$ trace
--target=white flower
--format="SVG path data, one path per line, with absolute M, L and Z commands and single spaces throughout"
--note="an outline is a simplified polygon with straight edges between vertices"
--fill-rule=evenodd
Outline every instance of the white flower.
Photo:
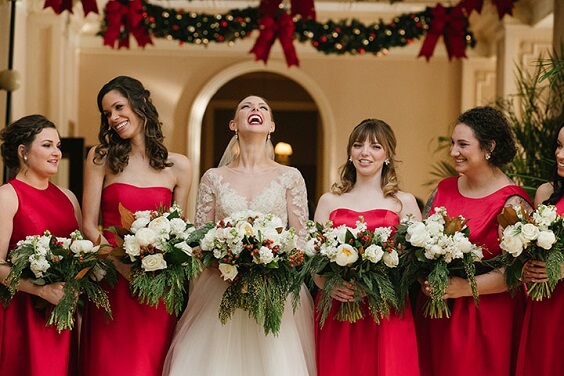
M 242 221 L 238 222 L 235 229 L 237 234 L 242 238 L 242 237 L 247 236 L 251 236 L 255 235 L 253 227 L 249 222 L 245 221 Z
M 93 253 L 98 251 L 99 247 L 100 246 L 94 246 L 92 242 L 89 240 L 74 240 L 70 246 L 70 250 L 74 253 L 76 254 L 83 253 Z
M 387 242 L 390 236 L 391 236 L 392 230 L 390 227 L 379 227 L 374 229 L 374 237 L 380 242 Z
M 171 234 L 179 238 L 185 239 L 185 236 L 188 234 L 184 231 L 186 231 L 187 223 L 183 220 L 180 218 L 174 218 L 169 221 L 170 229 Z
M 236 266 L 229 264 L 224 263 L 220 263 L 219 265 L 219 269 L 221 273 L 221 275 L 225 281 L 229 280 L 233 281 L 233 279 L 237 276 L 238 272 L 237 266 Z
M 208 231 L 200 241 L 200 246 L 203 251 L 209 251 L 213 249 L 214 249 L 215 245 L 216 233 L 217 232 L 216 228 L 213 228 Z
M 175 248 L 176 247 L 180 249 L 185 253 L 190 256 L 192 256 L 193 250 L 184 240 L 183 242 L 182 242 L 175 244 Z
M 415 222 L 408 227 L 406 236 L 406 240 L 410 242 L 413 246 L 418 247 L 425 247 L 428 241 L 428 234 L 426 226 L 423 222 Z
M 537 209 L 533 214 L 533 218 L 536 223 L 541 227 L 545 229 L 549 227 L 551 224 L 557 220 L 558 216 L 555 206 L 540 205 Z
M 316 243 L 317 239 L 313 238 L 309 239 L 305 246 L 305 250 L 304 251 L 307 256 L 313 256 L 318 253 L 317 252 L 316 248 Z
M 383 255 L 384 255 L 384 252 L 380 246 L 373 244 L 371 245 L 365 249 L 363 256 L 364 259 L 368 259 L 369 261 L 373 263 L 377 263 L 381 260 Z
M 130 257 L 131 261 L 135 261 L 135 257 L 139 256 L 140 254 L 140 246 L 135 236 L 133 235 L 125 235 L 124 238 L 124 242 L 123 246 L 125 251 Z
M 472 250 L 473 246 L 471 242 L 469 240 L 465 235 L 464 233 L 460 232 L 456 232 L 453 236 L 452 240 L 453 240 L 454 245 L 460 252 L 464 253 L 468 253 Z
M 274 256 L 271 249 L 267 248 L 269 247 L 262 247 L 260 248 L 259 253 L 259 263 L 262 264 L 268 264 L 274 260 Z
M 160 216 L 151 221 L 148 225 L 148 228 L 161 236 L 159 237 L 164 237 L 168 239 L 171 229 L 170 221 L 165 217 L 164 216 Z
M 537 245 L 542 248 L 547 250 L 551 249 L 553 244 L 556 243 L 556 239 L 555 235 L 552 231 L 548 230 L 546 231 L 541 231 L 538 236 L 537 241 Z
M 131 225 L 130 231 L 134 234 L 136 234 L 136 232 L 142 228 L 144 228 L 148 225 L 150 221 L 150 217 L 146 217 L 142 216 L 144 217 L 140 217 L 134 221 Z
M 536 240 L 539 235 L 539 230 L 534 224 L 530 223 L 525 223 L 521 228 L 521 235 L 526 241 L 523 243 L 527 243 L 533 240 Z
M 519 236 L 504 236 L 500 244 L 500 248 L 505 251 L 509 253 L 514 257 L 518 257 L 522 252 L 524 248 L 524 244 Z
M 29 258 L 31 272 L 32 271 L 37 279 L 43 277 L 43 273 L 47 271 L 50 267 L 51 266 L 50 264 L 44 257 L 36 255 L 31 255 Z
M 140 246 L 146 246 L 151 245 L 157 242 L 158 238 L 158 234 L 154 231 L 148 228 L 141 228 L 135 233 L 135 237 Z
M 154 271 L 164 269 L 168 268 L 167 267 L 166 259 L 165 261 L 162 253 L 155 253 L 157 254 L 148 255 L 143 258 L 141 264 L 142 268 L 146 271 Z
M 392 250 L 391 252 L 384 252 L 383 257 L 382 255 L 382 260 L 386 266 L 391 267 L 389 268 L 397 267 L 399 263 L 399 256 L 396 250 Z
M 336 254 L 335 261 L 338 265 L 343 266 L 351 265 L 358 260 L 358 253 L 356 249 L 352 246 L 348 244 L 343 244 L 337 248 L 337 252 Z
M 62 248 L 67 249 L 69 249 L 69 247 L 71 243 L 71 239 L 67 238 L 58 237 L 56 238 L 59 243 L 61 243 Z

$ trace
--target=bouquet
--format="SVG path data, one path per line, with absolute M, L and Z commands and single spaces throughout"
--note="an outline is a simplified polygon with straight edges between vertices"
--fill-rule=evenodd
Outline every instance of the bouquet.
M 167 209 L 161 207 L 157 210 L 130 212 L 120 204 L 119 209 L 121 216 L 122 227 L 112 227 L 108 229 L 117 235 L 116 240 L 118 246 L 114 249 L 113 254 L 122 257 L 125 263 L 132 263 L 130 278 L 130 288 L 133 295 L 137 295 L 140 302 L 153 306 L 157 306 L 162 298 L 168 312 L 178 316 L 183 308 L 186 297 L 186 286 L 189 280 L 201 272 L 202 268 L 197 258 L 193 256 L 194 249 L 209 227 L 204 227 L 197 230 L 183 216 L 180 206 L 174 205 Z
M 483 259 L 482 248 L 470 242 L 468 238 L 469 232 L 465 219 L 461 216 L 449 217 L 444 207 L 437 207 L 432 215 L 422 221 L 412 221 L 411 217 L 402 221 L 398 228 L 396 242 L 402 245 L 401 257 L 404 262 L 404 270 L 402 270 L 402 291 L 406 291 L 414 283 L 423 277 L 429 281 L 431 299 L 425 303 L 424 312 L 426 317 L 437 318 L 450 317 L 450 311 L 447 301 L 443 298 L 445 290 L 449 283 L 449 276 L 457 276 L 467 279 L 471 287 L 475 304 L 478 305 L 478 292 L 475 278 L 476 270 L 475 262 Z
M 234 214 L 221 221 L 205 235 L 201 242 L 202 258 L 204 265 L 211 266 L 218 263 L 219 271 L 224 280 L 231 282 L 222 296 L 219 311 L 219 319 L 224 325 L 238 308 L 244 310 L 262 326 L 265 334 L 272 333 L 276 336 L 279 331 L 287 297 L 293 293 L 293 309 L 297 307 L 301 282 L 300 273 L 296 268 L 303 264 L 304 258 L 303 252 L 297 248 L 297 238 L 293 228 L 285 229 L 280 218 L 270 214 L 264 214 L 252 211 L 243 211 Z
M 65 329 L 72 329 L 79 295 L 83 292 L 89 300 L 105 310 L 106 314 L 111 317 L 111 311 L 107 295 L 98 282 L 105 278 L 113 285 L 117 280 L 117 273 L 111 262 L 107 258 L 109 252 L 101 251 L 99 245 L 95 245 L 90 241 L 84 239 L 78 230 L 70 234 L 70 238 L 53 237 L 47 230 L 43 235 L 29 236 L 18 242 L 16 248 L 10 252 L 8 260 L 11 270 L 5 281 L 9 293 L 3 297 L 6 305 L 15 294 L 21 277 L 27 278 L 33 283 L 40 286 L 64 281 L 63 297 L 52 310 L 47 321 L 47 325 L 55 325 L 59 332 Z
M 319 301 L 320 323 L 322 327 L 330 312 L 333 300 L 330 294 L 333 288 L 340 285 L 347 281 L 354 285 L 354 302 L 342 302 L 335 316 L 337 320 L 353 323 L 365 317 L 360 302 L 365 300 L 368 308 L 375 322 L 379 323 L 381 318 L 388 317 L 392 308 L 398 309 L 398 299 L 390 275 L 391 269 L 396 268 L 399 262 L 399 256 L 391 237 L 392 227 L 383 227 L 377 228 L 373 231 L 368 230 L 365 221 L 361 218 L 353 228 L 343 225 L 333 228 L 331 220 L 324 225 L 308 221 L 309 234 L 305 252 L 308 258 L 306 270 L 327 277 Z
M 550 298 L 553 291 L 562 275 L 561 268 L 564 258 L 564 246 L 562 242 L 563 228 L 563 218 L 558 215 L 554 206 L 540 205 L 533 213 L 528 214 L 522 206 L 517 210 L 507 206 L 498 217 L 498 221 L 504 229 L 500 245 L 501 249 L 506 251 L 506 283 L 511 290 L 521 284 L 521 272 L 525 263 L 529 260 L 536 260 L 546 262 L 548 282 L 531 282 L 527 284 L 527 292 L 532 300 L 540 301 L 544 298 Z

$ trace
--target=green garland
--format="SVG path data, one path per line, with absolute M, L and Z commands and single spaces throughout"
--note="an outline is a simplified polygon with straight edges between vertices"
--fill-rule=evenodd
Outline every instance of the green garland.
M 386 54 L 391 47 L 403 47 L 426 35 L 432 17 L 430 11 L 434 8 L 427 7 L 424 11 L 404 14 L 396 17 L 390 22 L 381 21 L 367 25 L 355 19 L 335 21 L 330 20 L 324 23 L 309 19 L 303 20 L 298 17 L 294 18 L 295 28 L 294 37 L 303 43 L 308 42 L 319 51 L 329 54 Z M 192 12 L 179 9 L 167 8 L 143 1 L 145 24 L 153 37 L 179 41 L 181 45 L 185 43 L 207 45 L 212 42 L 233 45 L 235 41 L 249 37 L 252 31 L 259 29 L 259 17 L 258 8 L 233 9 L 223 14 L 209 14 Z M 475 40 L 467 25 L 465 29 L 466 45 L 471 47 L 475 46 Z M 105 18 L 99 34 L 104 35 L 108 20 Z

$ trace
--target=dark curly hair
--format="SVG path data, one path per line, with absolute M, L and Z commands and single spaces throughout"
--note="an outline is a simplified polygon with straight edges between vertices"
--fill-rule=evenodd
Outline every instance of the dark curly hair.
M 459 116 L 456 123 L 458 124 L 462 123 L 470 127 L 478 140 L 482 150 L 490 152 L 491 155 L 488 162 L 494 166 L 501 167 L 512 161 L 516 154 L 517 150 L 513 132 L 506 118 L 501 111 L 489 106 L 477 107 L 468 110 Z M 492 151 L 492 142 L 495 142 L 495 146 Z
M 548 199 L 543 202 L 543 204 L 548 205 L 555 205 L 564 195 L 564 178 L 558 174 L 558 168 L 557 163 L 554 166 L 552 176 L 552 185 L 554 190 Z M 553 150 L 556 150 L 558 142 L 558 134 L 554 143 L 554 147 Z M 564 124 L 561 129 L 564 128 Z
M 45 128 L 56 128 L 55 124 L 42 115 L 27 115 L 9 125 L 0 132 L 0 138 L 2 142 L 0 149 L 4 165 L 10 169 L 10 178 L 14 178 L 20 170 L 20 156 L 18 152 L 18 146 L 23 145 L 28 150 L 36 137 Z
M 396 195 L 399 189 L 399 184 L 397 178 L 395 167 L 397 163 L 395 159 L 395 151 L 397 143 L 395 135 L 390 126 L 382 120 L 374 119 L 365 119 L 353 129 L 349 137 L 347 148 L 347 157 L 349 156 L 354 142 L 363 142 L 368 138 L 373 141 L 376 140 L 382 145 L 389 163 L 383 165 L 382 172 L 381 187 L 385 197 L 393 197 L 397 199 Z M 340 169 L 340 182 L 332 185 L 331 191 L 336 194 L 342 194 L 348 192 L 354 187 L 357 178 L 356 169 L 351 161 L 349 159 Z
M 150 98 L 150 92 L 144 88 L 141 82 L 136 79 L 125 76 L 117 76 L 102 87 L 97 96 L 97 102 L 101 117 L 101 122 L 98 137 L 100 143 L 95 150 L 94 163 L 102 164 L 104 157 L 111 171 L 116 174 L 124 170 L 127 165 L 131 148 L 131 143 L 129 139 L 123 139 L 110 127 L 102 106 L 102 100 L 108 92 L 115 90 L 122 94 L 128 101 L 133 111 L 144 123 L 145 151 L 149 159 L 150 166 L 156 170 L 160 170 L 173 165 L 168 159 L 168 151 L 163 143 L 164 138 L 162 130 L 162 124 L 159 120 L 158 113 Z

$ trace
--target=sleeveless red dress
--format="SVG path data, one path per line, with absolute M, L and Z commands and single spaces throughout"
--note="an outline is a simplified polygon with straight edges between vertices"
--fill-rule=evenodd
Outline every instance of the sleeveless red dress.
M 479 296 L 479 307 L 474 306 L 473 297 L 464 297 L 450 300 L 451 318 L 432 319 L 423 317 L 423 305 L 427 297 L 422 294 L 419 295 L 415 316 L 418 337 L 421 371 L 423 376 L 469 376 L 484 375 L 507 376 L 512 375 L 514 371 L 516 352 L 519 342 L 519 336 L 524 310 L 524 297 L 518 293 L 513 299 L 508 292 Z M 445 206 L 449 216 L 462 215 L 468 220 L 467 224 L 470 231 L 470 241 L 484 248 L 484 260 L 502 253 L 499 246 L 497 216 L 502 210 L 507 199 L 516 195 L 529 200 L 527 193 L 519 186 L 507 186 L 487 196 L 480 198 L 469 198 L 461 195 L 458 189 L 458 176 L 445 179 L 439 183 L 432 207 Z
M 122 376 L 126 375 L 145 376 L 154 376 L 161 375 L 163 365 L 172 337 L 176 322 L 176 316 L 168 314 L 163 302 L 156 308 L 138 302 L 138 298 L 131 296 L 128 281 L 120 276 L 115 289 L 109 288 L 109 297 L 113 320 L 108 320 L 103 310 L 96 308 L 94 304 L 86 304 L 82 327 L 79 371 L 81 376 Z M 162 206 L 169 207 L 172 201 L 171 191 L 164 187 L 138 187 L 121 183 L 113 183 L 103 190 L 101 207 L 104 229 L 114 225 L 122 226 L 118 207 L 119 203 L 132 212 L 143 210 L 153 210 Z M 113 234 L 105 232 L 108 241 L 113 242 Z
M 72 359 L 76 349 L 72 347 L 71 332 L 67 330 L 58 333 L 55 326 L 46 327 L 48 312 L 34 308 L 34 304 L 41 298 L 34 295 L 18 291 L 7 307 L 0 305 L 0 374 L 4 376 L 61 376 L 71 374 L 74 367 Z M 40 190 L 14 178 L 9 182 L 17 193 L 19 206 L 13 221 L 13 230 L 9 245 L 10 250 L 15 248 L 17 242 L 31 235 L 42 235 L 45 230 L 49 230 L 51 234 L 60 237 L 67 237 L 78 228 L 73 205 L 66 195 L 57 187 L 50 183 L 47 189 Z
M 544 299 L 540 301 L 527 300 L 527 304 L 521 337 L 517 362 L 516 376 L 541 376 L 564 375 L 564 359 L 561 352 L 564 347 L 564 326 L 562 322 L 564 315 L 564 287 L 561 280 L 556 287 L 550 299 Z M 559 215 L 564 215 L 564 198 L 555 204 Z
M 403 316 L 393 314 L 387 319 L 382 319 L 380 324 L 376 324 L 366 309 L 365 318 L 353 323 L 339 321 L 334 318 L 341 303 L 333 299 L 331 310 L 323 328 L 319 328 L 319 315 L 316 313 L 316 359 L 318 375 L 323 376 L 333 375 L 338 376 L 348 375 L 361 376 L 400 376 L 420 375 L 415 327 L 409 300 Z M 377 227 L 396 226 L 399 222 L 398 215 L 394 212 L 383 209 L 375 209 L 364 212 L 357 212 L 352 210 L 340 208 L 330 212 L 330 219 L 335 227 L 341 225 L 354 226 L 361 215 L 371 231 Z M 318 293 L 316 304 L 316 312 L 320 294 Z

